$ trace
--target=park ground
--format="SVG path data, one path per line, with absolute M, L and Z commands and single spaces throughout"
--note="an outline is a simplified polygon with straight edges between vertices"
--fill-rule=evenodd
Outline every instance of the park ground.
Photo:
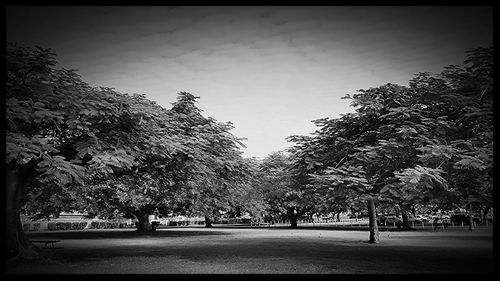
M 296 229 L 281 227 L 239 227 L 219 226 L 208 228 L 194 227 L 173 227 L 146 234 L 128 230 L 98 230 L 41 232 L 27 233 L 31 239 L 57 239 L 56 249 L 43 249 L 52 257 L 50 261 L 31 263 L 7 263 L 6 273 L 10 274 L 157 274 L 361 274 L 493 274 L 493 232 L 491 227 L 470 231 L 461 228 L 432 230 L 394 231 L 380 231 L 380 244 L 368 244 L 368 230 L 339 230 L 326 227 L 300 227 Z

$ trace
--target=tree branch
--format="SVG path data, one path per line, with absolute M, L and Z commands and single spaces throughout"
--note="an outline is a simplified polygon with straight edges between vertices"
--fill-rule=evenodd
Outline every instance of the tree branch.
M 486 91 L 489 87 L 490 85 L 490 83 L 488 83 L 482 92 L 480 97 L 479 102 L 481 102 Z
M 335 169 L 339 166 L 342 161 L 347 157 L 347 155 L 345 156 L 338 162 L 334 168 Z

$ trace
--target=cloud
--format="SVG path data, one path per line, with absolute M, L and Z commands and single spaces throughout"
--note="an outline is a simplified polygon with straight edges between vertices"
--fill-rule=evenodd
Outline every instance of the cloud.
M 83 79 L 93 84 L 113 87 L 121 91 L 143 93 L 167 108 L 180 91 L 189 91 L 201 97 L 199 104 L 206 114 L 220 121 L 234 121 L 236 136 L 247 137 L 248 155 L 264 156 L 272 150 L 278 150 L 290 145 L 284 139 L 291 134 L 307 134 L 315 129 L 310 120 L 326 117 L 334 117 L 349 110 L 349 101 L 339 99 L 347 93 L 389 82 L 404 83 L 417 71 L 438 71 L 446 64 L 461 62 L 465 48 L 492 40 L 492 12 L 484 8 L 468 7 L 460 9 L 441 7 L 310 7 L 273 7 L 269 6 L 229 7 L 123 7 L 49 8 L 45 9 L 21 8 L 8 8 L 7 37 L 54 48 L 63 67 L 80 69 Z

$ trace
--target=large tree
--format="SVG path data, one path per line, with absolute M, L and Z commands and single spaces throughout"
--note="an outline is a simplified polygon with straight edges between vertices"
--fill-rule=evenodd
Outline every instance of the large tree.
M 439 143 L 433 143 L 421 148 L 421 162 L 428 166 L 441 168 L 446 171 L 445 177 L 448 181 L 454 195 L 458 195 L 457 206 L 469 209 L 470 230 L 473 229 L 472 217 L 474 212 L 489 209 L 492 205 L 493 181 L 492 167 L 493 159 L 493 47 L 480 47 L 466 52 L 467 57 L 462 66 L 454 65 L 447 67 L 439 74 L 422 73 L 410 82 L 410 86 L 421 94 L 434 97 L 434 103 L 429 105 L 429 110 L 448 118 L 437 121 L 447 124 L 446 134 Z
M 131 159 L 132 164 L 126 167 L 119 165 L 120 157 L 88 153 L 89 163 L 97 165 L 88 176 L 85 186 L 75 186 L 71 190 L 73 201 L 66 197 L 66 204 L 61 205 L 57 199 L 61 195 L 56 195 L 44 186 L 38 188 L 32 193 L 26 209 L 34 216 L 49 215 L 63 206 L 105 217 L 119 213 L 129 216 L 134 216 L 139 220 L 138 231 L 149 231 L 153 230 L 148 219 L 149 215 L 158 208 L 164 206 L 171 206 L 175 200 L 181 182 L 185 179 L 183 162 L 187 155 L 187 148 L 182 144 L 186 142 L 179 130 L 174 116 L 164 109 L 141 95 L 133 95 L 126 100 L 130 112 L 138 115 L 138 122 L 133 123 L 127 120 L 115 127 L 113 131 L 106 131 L 119 137 L 115 144 L 115 150 L 121 150 Z M 104 164 L 102 160 L 109 161 L 108 165 Z M 53 199 L 57 200 L 40 200 L 40 198 Z M 99 127 L 98 122 L 91 126 Z M 125 136 L 122 131 L 127 133 Z
M 252 165 L 242 157 L 239 148 L 243 146 L 241 139 L 233 135 L 230 131 L 234 128 L 231 122 L 217 122 L 214 118 L 202 116 L 202 112 L 196 105 L 198 97 L 186 92 L 181 92 L 171 110 L 179 118 L 178 126 L 188 141 L 184 144 L 190 150 L 184 163 L 186 167 L 185 174 L 187 178 L 183 186 L 183 198 L 175 212 L 184 214 L 205 216 L 206 227 L 212 227 L 211 222 L 219 215 L 219 211 L 227 211 L 244 197 L 237 196 L 245 194 L 251 186 L 251 182 L 254 177 Z
M 430 77 L 427 73 L 420 73 L 411 82 L 409 87 L 390 84 L 359 91 L 352 98 L 352 104 L 356 109 L 355 113 L 347 114 L 337 119 L 320 119 L 315 122 L 322 127 L 313 138 L 292 138 L 298 145 L 296 154 L 308 156 L 302 158 L 309 163 L 305 170 L 310 170 L 314 181 L 320 184 L 329 184 L 338 190 L 348 188 L 364 195 L 370 216 L 370 242 L 378 243 L 378 231 L 376 223 L 375 201 L 379 196 L 390 195 L 400 206 L 407 226 L 406 214 L 407 201 L 413 202 L 426 194 L 441 194 L 434 189 L 439 189 L 452 193 L 463 192 L 470 202 L 472 190 L 487 189 L 490 183 L 487 173 L 480 173 L 489 167 L 491 155 L 491 103 L 485 102 L 492 78 L 488 77 L 491 60 L 487 50 L 481 48 L 469 53 L 466 63 L 472 64 L 464 69 L 450 66 L 442 75 L 447 79 Z M 454 179 L 446 175 L 455 175 Z M 457 172 L 462 172 L 461 178 Z
M 196 96 L 183 92 L 178 95 L 178 101 L 174 103 L 172 109 L 166 110 L 153 103 L 141 103 L 137 110 L 150 114 L 162 121 L 162 127 L 145 128 L 147 140 L 143 140 L 136 157 L 136 163 L 129 169 L 123 169 L 110 174 L 99 172 L 93 174 L 91 183 L 88 187 L 78 189 L 81 197 L 86 198 L 82 205 L 85 211 L 103 216 L 114 214 L 123 214 L 127 216 L 135 216 L 138 220 L 138 231 L 154 231 L 148 217 L 154 212 L 165 214 L 173 212 L 192 215 L 206 215 L 207 226 L 211 226 L 210 219 L 220 209 L 227 208 L 230 202 L 234 203 L 240 199 L 237 195 L 248 186 L 249 175 L 252 171 L 240 155 L 237 145 L 241 144 L 238 139 L 228 132 L 233 128 L 230 123 L 217 123 L 214 119 L 202 117 L 200 110 L 195 106 Z M 169 138 L 176 141 L 174 149 L 157 147 L 155 141 L 162 137 L 161 133 L 169 133 Z M 148 125 L 142 122 L 142 126 Z
M 170 161 L 173 152 L 183 149 L 173 131 L 175 127 L 168 123 L 152 109 L 156 106 L 142 96 L 121 94 L 112 89 L 92 87 L 82 81 L 75 71 L 55 68 L 55 56 L 49 49 L 31 48 L 9 43 L 7 46 L 6 65 L 6 220 L 7 256 L 23 258 L 39 256 L 23 232 L 18 212 L 26 201 L 42 202 L 41 199 L 55 200 L 58 198 L 73 199 L 78 186 L 85 189 L 85 181 L 98 175 L 129 173 L 135 172 L 141 166 L 157 163 L 144 155 L 162 158 L 162 161 Z M 30 210 L 34 213 L 42 213 L 47 216 L 51 211 L 58 212 L 60 207 L 49 209 L 56 204 L 47 204 L 43 210 Z

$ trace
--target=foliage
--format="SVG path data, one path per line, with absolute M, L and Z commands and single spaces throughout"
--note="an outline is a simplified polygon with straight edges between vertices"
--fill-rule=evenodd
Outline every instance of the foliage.
M 59 212 L 71 205 L 79 191 L 87 190 L 90 185 L 87 179 L 99 179 L 107 175 L 131 172 L 139 172 L 138 168 L 159 165 L 170 160 L 175 152 L 184 149 L 176 138 L 175 126 L 168 122 L 169 117 L 166 111 L 141 95 L 120 94 L 112 89 L 90 87 L 72 70 L 59 70 L 52 67 L 56 64 L 54 54 L 48 49 L 32 49 L 9 43 L 7 47 L 6 116 L 6 164 L 14 170 L 24 166 L 35 166 L 31 173 L 33 177 L 27 189 L 29 205 L 25 211 L 39 217 L 46 217 L 50 214 Z
M 231 124 L 219 123 L 212 119 L 203 117 L 200 110 L 195 106 L 196 97 L 188 93 L 183 92 L 178 95 L 178 100 L 170 110 L 153 108 L 158 111 L 158 115 L 163 114 L 165 127 L 170 126 L 170 138 L 178 140 L 176 145 L 178 149 L 162 156 L 153 151 L 148 155 L 148 151 L 143 149 L 134 171 L 123 171 L 96 181 L 87 197 L 88 206 L 93 209 L 88 211 L 98 214 L 103 218 L 115 216 L 119 214 L 133 214 L 137 217 L 155 212 L 166 214 L 173 212 L 181 214 L 191 214 L 196 215 L 215 212 L 219 210 L 228 208 L 230 204 L 238 201 L 238 189 L 248 188 L 247 179 L 251 172 L 238 151 L 239 140 L 229 133 L 232 128 Z M 148 133 L 154 137 L 155 131 Z
M 185 92 L 180 93 L 177 101 L 171 109 L 166 109 L 138 94 L 121 94 L 110 88 L 92 87 L 83 82 L 74 70 L 55 69 L 56 61 L 50 49 L 37 48 L 33 49 L 8 43 L 7 61 L 6 164 L 13 169 L 33 166 L 32 178 L 27 188 L 23 211 L 37 218 L 47 218 L 62 211 L 79 210 L 109 218 L 121 213 L 129 214 L 150 213 L 157 209 L 164 212 L 177 208 L 185 212 L 199 213 L 229 206 L 229 201 L 236 201 L 237 197 L 229 199 L 236 189 L 249 189 L 248 179 L 252 172 L 238 151 L 241 141 L 229 132 L 233 127 L 231 123 L 218 123 L 214 119 L 203 117 L 195 104 L 197 97 Z
M 307 212 L 311 213 L 315 211 L 315 200 L 316 194 L 309 192 L 311 187 L 304 185 L 300 182 L 298 177 L 294 177 L 293 164 L 295 160 L 294 156 L 288 152 L 282 151 L 277 151 L 269 155 L 261 161 L 259 173 L 261 181 L 261 187 L 267 202 L 268 210 L 268 219 L 296 219 Z
M 60 222 L 52 223 L 52 222 L 47 224 L 47 227 L 49 231 L 63 230 L 83 230 L 86 226 L 87 228 L 87 222 Z
M 432 109 L 440 114 L 447 117 L 448 129 L 440 144 L 432 144 L 421 149 L 420 161 L 425 165 L 432 167 L 439 167 L 446 172 L 443 176 L 447 181 L 451 192 L 458 196 L 457 206 L 463 207 L 467 204 L 483 205 L 488 207 L 492 205 L 492 192 L 493 133 L 493 47 L 486 48 L 482 47 L 467 51 L 467 58 L 462 66 L 453 65 L 448 67 L 439 75 L 419 75 L 411 82 L 411 86 L 420 92 L 427 93 L 435 92 L 439 89 L 440 93 Z M 441 85 L 437 90 L 436 85 Z
M 233 126 L 230 122 L 226 123 L 217 122 L 212 118 L 205 118 L 195 104 L 197 97 L 184 92 L 179 94 L 178 100 L 171 109 L 179 118 L 179 127 L 187 138 L 185 145 L 189 148 L 189 156 L 184 160 L 186 178 L 181 191 L 183 199 L 175 210 L 178 213 L 194 215 L 202 215 L 215 216 L 219 215 L 219 211 L 229 211 L 238 208 L 258 214 L 258 209 L 251 210 L 250 206 L 241 203 L 250 198 L 259 199 L 251 192 L 252 184 L 255 180 L 253 164 L 243 158 L 239 149 L 242 145 L 241 140 L 229 133 Z
M 468 52 L 464 67 L 454 66 L 447 67 L 441 74 L 419 73 L 409 82 L 409 87 L 389 84 L 360 91 L 352 96 L 348 95 L 344 98 L 351 99 L 356 111 L 336 119 L 325 118 L 313 121 L 319 128 L 312 137 L 293 136 L 288 139 L 296 143 L 293 151 L 298 160 L 295 165 L 303 182 L 307 182 L 306 172 L 312 185 L 335 191 L 335 195 L 331 193 L 327 197 L 336 196 L 341 198 L 350 191 L 369 196 L 378 196 L 379 200 L 392 200 L 403 207 L 408 202 L 412 204 L 434 198 L 445 198 L 453 200 L 453 195 L 462 193 L 470 202 L 472 193 L 477 197 L 478 191 L 488 191 L 486 198 L 491 198 L 492 134 L 492 48 L 479 48 Z M 311 189 L 310 194 L 318 190 Z
M 260 188 L 263 192 L 268 206 L 267 215 L 269 219 L 284 219 L 287 215 L 287 208 L 293 206 L 294 206 L 293 197 L 294 193 L 291 187 L 291 179 L 287 170 L 290 163 L 289 155 L 282 151 L 278 151 L 270 154 L 259 163 L 259 168 Z

